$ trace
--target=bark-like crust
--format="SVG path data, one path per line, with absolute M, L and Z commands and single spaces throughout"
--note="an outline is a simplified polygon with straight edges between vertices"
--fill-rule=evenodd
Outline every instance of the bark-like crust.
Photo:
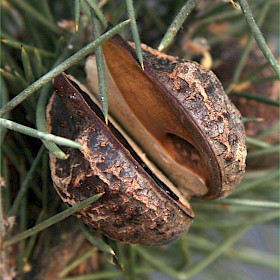
M 145 66 L 145 70 L 152 79 L 157 82 L 160 87 L 164 87 L 168 101 L 177 112 L 180 106 L 183 114 L 189 118 L 187 121 L 182 117 L 184 122 L 190 122 L 196 124 L 198 132 L 202 138 L 198 137 L 197 149 L 203 154 L 203 147 L 208 146 L 212 151 L 215 159 L 210 159 L 207 163 L 209 171 L 213 168 L 213 162 L 217 161 L 221 175 L 221 185 L 212 184 L 209 180 L 209 192 L 203 198 L 210 199 L 227 196 L 241 180 L 245 171 L 246 149 L 246 137 L 244 127 L 240 113 L 226 95 L 220 82 L 214 73 L 195 62 L 191 61 L 186 61 L 165 55 L 144 45 L 143 46 Z M 218 176 L 218 174 L 211 174 L 211 176 Z
M 225 197 L 239 184 L 245 171 L 246 149 L 246 138 L 244 126 L 239 112 L 226 95 L 220 82 L 214 73 L 195 62 L 189 61 L 166 55 L 143 44 L 142 46 L 144 61 L 144 71 L 142 75 L 146 75 L 147 80 L 152 81 L 154 88 L 151 93 L 159 96 L 158 100 L 164 100 L 178 121 L 178 126 L 184 127 L 187 132 L 181 139 L 175 138 L 169 139 L 175 149 L 183 154 L 186 141 L 195 148 L 188 153 L 189 158 L 196 158 L 190 163 L 186 160 L 186 166 L 203 178 L 208 189 L 207 193 L 199 196 L 204 199 L 211 199 Z M 141 74 L 137 73 L 136 67 L 127 63 L 132 59 L 141 71 L 140 66 L 137 60 L 133 44 L 127 44 L 120 36 L 115 36 L 112 40 L 105 43 L 103 48 L 108 68 L 115 83 L 123 92 L 126 88 L 126 83 L 121 80 L 122 74 L 135 72 L 134 77 L 136 85 L 137 79 Z M 112 62 L 112 57 L 120 55 L 121 59 Z M 126 56 L 126 61 L 127 68 L 122 61 Z M 158 108 L 151 108 L 155 113 Z M 128 100 L 133 106 L 133 100 Z M 177 181 L 171 176 L 171 180 Z M 141 90 L 141 84 L 138 89 Z M 127 89 L 131 91 L 128 85 Z M 128 94 L 125 98 L 129 98 Z
M 77 90 L 70 84 L 65 75 L 60 75 L 54 81 L 55 90 L 48 106 L 47 114 L 48 126 L 51 133 L 79 141 L 84 146 L 81 151 L 68 148 L 62 150 L 70 156 L 65 160 L 61 160 L 50 154 L 50 164 L 54 186 L 63 200 L 69 205 L 73 205 L 78 202 L 98 193 L 105 193 L 99 200 L 78 214 L 81 219 L 95 228 L 100 229 L 102 233 L 115 240 L 130 243 L 140 243 L 148 245 L 162 244 L 177 238 L 187 231 L 192 221 L 193 215 L 191 210 L 183 207 L 168 195 L 164 190 L 160 188 L 150 176 L 132 156 L 124 146 L 118 141 L 110 130 L 91 109 Z
M 69 206 L 98 193 L 105 193 L 100 199 L 78 214 L 80 218 L 112 239 L 128 243 L 140 243 L 148 245 L 163 244 L 177 238 L 189 230 L 194 215 L 186 200 L 193 196 L 209 199 L 227 196 L 241 180 L 244 173 L 246 156 L 245 133 L 240 114 L 228 98 L 215 74 L 195 62 L 187 61 L 166 55 L 143 45 L 144 64 L 145 70 L 142 70 L 137 60 L 134 48 L 117 35 L 111 40 L 107 41 L 103 46 L 104 55 L 112 83 L 111 101 L 109 110 L 123 128 L 141 147 L 147 155 L 178 188 L 179 192 L 164 187 L 152 176 L 132 154 L 120 136 L 114 133 L 114 129 L 104 124 L 100 110 L 63 73 L 54 80 L 54 93 L 49 103 L 47 113 L 48 126 L 51 133 L 69 138 L 79 142 L 83 145 L 81 151 L 68 148 L 63 150 L 69 155 L 68 160 L 59 160 L 50 154 L 50 161 L 53 182 L 59 194 Z M 126 130 L 128 121 L 132 125 Z

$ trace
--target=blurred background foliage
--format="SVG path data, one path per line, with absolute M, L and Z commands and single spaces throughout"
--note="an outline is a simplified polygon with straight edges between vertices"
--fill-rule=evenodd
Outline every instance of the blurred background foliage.
M 3 279 L 227 279 L 278 279 L 279 237 L 279 156 L 279 79 L 257 44 L 241 10 L 233 5 L 233 1 L 213 1 L 197 0 L 196 6 L 183 23 L 173 41 L 164 51 L 169 54 L 197 61 L 214 71 L 223 84 L 226 91 L 243 115 L 247 133 L 248 155 L 246 175 L 242 183 L 229 198 L 216 201 L 201 201 L 193 199 L 192 203 L 196 218 L 190 232 L 178 240 L 168 245 L 159 247 L 146 247 L 138 245 L 126 245 L 114 242 L 86 228 L 74 217 L 70 217 L 50 227 L 44 226 L 44 231 L 36 232 L 29 238 L 19 238 L 16 243 L 12 240 L 19 234 L 53 217 L 66 208 L 52 187 L 48 162 L 48 156 L 39 139 L 1 128 L 1 266 Z M 89 9 L 85 1 L 63 0 L 56 1 L 16 0 L 1 0 L 1 107 L 56 66 L 93 40 Z M 139 35 L 142 42 L 154 48 L 159 46 L 168 27 L 184 5 L 191 1 L 135 0 L 134 7 Z M 254 17 L 275 57 L 279 58 L 279 2 L 275 0 L 248 1 Z M 38 97 L 43 94 L 50 95 L 52 86 L 48 83 L 4 116 L 8 119 L 32 128 L 38 127 Z M 128 18 L 127 1 L 122 0 L 108 1 L 92 1 L 98 8 L 104 18 L 114 26 Z M 84 58 L 66 71 L 85 82 Z M 119 31 L 126 40 L 132 40 L 131 29 L 128 25 Z M 78 31 L 76 27 L 75 18 L 79 20 Z

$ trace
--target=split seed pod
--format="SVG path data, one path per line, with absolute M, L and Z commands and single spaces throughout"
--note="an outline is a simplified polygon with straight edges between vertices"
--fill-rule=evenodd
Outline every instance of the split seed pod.
M 89 207 L 78 214 L 80 218 L 112 239 L 128 243 L 139 243 L 149 245 L 163 244 L 177 238 L 188 231 L 194 216 L 188 201 L 193 196 L 205 199 L 213 199 L 227 196 L 240 181 L 244 172 L 246 155 L 245 134 L 240 114 L 225 94 L 219 81 L 213 73 L 194 62 L 181 60 L 161 53 L 143 45 L 144 65 L 144 72 L 137 60 L 133 46 L 127 44 L 117 35 L 102 46 L 107 67 L 107 79 L 110 121 L 108 127 L 103 121 L 101 111 L 82 87 L 64 74 L 54 79 L 54 93 L 48 105 L 47 114 L 49 129 L 51 133 L 69 138 L 81 143 L 83 147 L 80 151 L 68 148 L 63 150 L 70 156 L 65 161 L 50 155 L 52 178 L 57 191 L 67 204 L 72 205 L 96 193 L 104 192 L 103 196 Z M 89 86 L 96 92 L 98 87 L 95 59 L 92 55 L 85 64 Z

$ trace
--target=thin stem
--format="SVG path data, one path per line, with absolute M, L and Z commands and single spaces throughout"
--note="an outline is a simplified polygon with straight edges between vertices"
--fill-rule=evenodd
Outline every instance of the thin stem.
M 19 85 L 23 88 L 27 87 L 28 85 L 27 81 L 25 80 L 19 72 L 15 71 L 14 72 L 17 82 L 18 84 L 19 82 Z
M 23 259 L 24 263 L 27 263 L 29 260 L 30 256 L 32 252 L 35 248 L 38 235 L 34 235 L 27 241 L 24 249 L 25 249 L 23 253 Z M 44 211 L 42 211 L 39 215 L 38 220 L 37 218 L 36 224 L 37 224 L 41 222 L 44 216 Z
M 85 0 L 90 7 L 91 7 L 94 12 L 94 13 L 101 23 L 103 28 L 106 29 L 108 25 L 107 21 L 101 10 L 99 8 L 97 4 L 95 2 L 97 1 L 89 0 Z M 96 36 L 95 38 L 97 38 Z
M 108 123 L 108 99 L 106 87 L 105 69 L 103 55 L 102 46 L 100 46 L 95 49 L 96 62 L 98 78 L 99 88 L 102 110 L 105 120 L 106 123 Z M 92 22 L 94 39 L 100 37 L 99 24 L 99 23 L 93 11 L 91 11 L 91 16 Z
M 232 96 L 243 97 L 250 100 L 255 100 L 259 102 L 264 103 L 268 105 L 270 105 L 280 107 L 280 102 L 279 100 L 275 100 L 258 95 L 252 94 L 246 92 L 242 92 L 234 93 L 235 92 L 231 93 Z
M 43 157 L 42 162 L 42 208 L 44 212 L 48 213 L 49 207 L 48 203 L 49 185 L 49 168 L 48 170 L 49 164 L 49 159 L 47 154 L 46 153 Z
M 259 47 L 265 56 L 277 75 L 280 80 L 280 68 L 276 60 L 268 46 L 257 24 L 256 23 L 248 3 L 247 0 L 239 0 L 240 5 L 245 17 L 248 24 L 257 43 Z M 269 5 L 271 1 L 266 1 L 267 5 Z
M 128 247 L 129 253 L 129 262 L 126 266 L 128 271 L 127 274 L 129 279 L 136 279 L 136 271 L 137 263 L 136 258 L 137 254 L 136 250 L 135 250 L 133 245 L 132 245 Z
M 250 137 L 247 137 L 246 140 L 247 145 L 250 145 L 261 148 L 266 148 L 271 147 L 271 144 L 268 143 L 258 139 Z
M 214 14 L 209 15 L 206 17 L 202 15 L 202 17 L 199 17 L 197 22 L 198 26 L 195 28 L 198 29 L 202 25 L 209 24 L 215 22 L 227 20 L 236 18 L 241 16 L 241 12 L 238 10 L 221 11 L 219 10 Z
M 47 133 L 42 132 L 38 130 L 22 125 L 12 121 L 6 119 L 0 118 L 0 125 L 12 130 L 25 134 L 32 137 L 38 138 L 42 140 L 54 142 L 60 145 L 78 149 L 82 148 L 82 145 L 76 142 L 66 138 Z
M 147 263 L 148 263 L 156 269 L 163 272 L 168 275 L 170 276 L 178 279 L 178 272 L 169 266 L 164 265 L 161 261 L 157 260 L 154 256 L 149 253 L 148 250 L 142 247 L 137 245 L 138 246 L 134 246 L 135 249 L 141 257 L 147 261 Z
M 263 118 L 254 117 L 252 118 L 243 117 L 242 120 L 242 121 L 244 124 L 252 122 L 258 123 L 259 122 L 263 122 Z
M 161 51 L 166 48 L 171 44 L 177 33 L 188 16 L 194 8 L 197 2 L 197 0 L 188 0 L 184 5 L 176 16 L 171 24 L 167 30 L 162 40 L 159 45 L 158 49 Z
M 236 205 L 246 206 L 253 207 L 270 208 L 274 209 L 278 209 L 280 208 L 280 204 L 277 202 L 267 201 L 263 201 L 244 199 L 236 199 L 230 198 L 232 199 L 225 199 L 208 202 L 210 205 L 210 203 L 217 204 Z
M 17 212 L 21 202 L 22 202 L 22 198 L 23 198 L 27 191 L 30 186 L 29 183 L 32 178 L 32 177 L 40 162 L 44 152 L 44 147 L 42 146 L 36 156 L 29 170 L 24 179 L 20 188 L 20 190 L 17 195 L 15 201 L 14 201 L 12 206 L 8 213 L 8 216 L 12 216 L 16 215 Z
M 271 181 L 274 180 L 279 177 L 279 170 L 273 170 L 275 171 L 270 171 L 264 174 L 257 172 L 261 174 L 261 175 L 259 178 L 258 175 L 254 173 L 253 172 L 253 177 L 258 179 L 256 180 L 250 181 L 245 183 L 245 182 L 237 188 L 236 189 L 234 192 L 235 195 L 249 190 L 249 189 L 254 188 L 261 185 L 266 184 Z
M 251 225 L 256 223 L 268 221 L 276 218 L 280 216 L 278 211 L 275 212 L 271 212 L 263 215 L 254 219 L 249 220 L 247 223 L 228 238 L 215 250 L 210 253 L 205 259 L 200 262 L 195 266 L 193 268 L 189 269 L 187 273 L 180 273 L 181 277 L 179 278 L 185 280 L 190 279 L 194 276 L 196 275 L 207 267 L 228 250 L 237 240 L 241 238 Z
M 97 272 L 90 274 L 89 274 L 82 276 L 78 276 L 63 278 L 65 280 L 92 280 L 111 279 L 125 279 L 123 270 L 113 270 L 111 271 Z M 140 275 L 144 273 L 149 273 L 151 270 L 148 268 L 137 267 L 136 274 L 138 274 Z M 142 279 L 141 277 L 138 279 Z M 137 279 L 139 278 L 134 278 Z
M 188 242 L 187 243 L 188 235 L 186 234 L 182 236 L 179 241 L 180 247 L 183 255 L 182 262 L 181 260 L 182 264 L 181 263 L 182 268 L 186 266 L 186 265 L 190 263 L 191 259 L 191 258 Z
M 133 40 L 135 44 L 137 56 L 142 69 L 144 69 L 143 58 L 141 46 L 141 43 L 138 30 L 137 27 L 135 15 L 133 4 L 133 0 L 126 0 L 127 10 L 129 18 L 133 19 L 132 20 L 131 23 L 131 27 L 133 38 Z
M 277 146 L 273 146 L 266 148 L 251 152 L 247 155 L 247 157 L 248 159 L 262 156 L 269 154 L 272 154 L 279 153 L 280 147 L 279 145 L 275 145 Z
M 0 102 L 0 106 L 2 106 L 8 102 L 8 90 L 5 82 L 2 75 L 0 75 L 0 87 L 1 91 Z M 6 134 L 7 129 L 3 127 L 0 127 L 0 148 L 2 144 Z M 0 68 L 0 74 L 2 73 Z
M 123 274 L 123 271 L 121 270 L 113 270 L 114 271 L 95 272 L 97 273 L 89 274 L 90 275 L 72 277 L 62 278 L 65 280 L 93 280 L 110 279 L 124 279 L 122 278 Z
M 87 259 L 91 257 L 93 254 L 97 252 L 97 248 L 94 247 L 92 248 L 84 254 L 65 267 L 61 273 L 59 273 L 59 277 L 64 277 L 72 270 Z
M 227 93 L 230 93 L 232 90 L 235 84 L 237 84 L 241 75 L 242 69 L 243 69 L 246 62 L 252 46 L 253 42 L 254 35 L 252 33 L 249 38 L 247 44 L 244 49 L 241 55 L 237 65 L 234 72 L 231 84 L 229 86 L 226 90 Z M 258 25 L 261 26 L 266 16 L 269 9 L 270 3 L 268 0 L 264 5 L 259 19 L 258 20 Z
M 39 48 L 39 49 L 33 46 L 28 45 L 24 44 L 21 43 L 13 40 L 5 39 L 1 39 L 1 42 L 13 48 L 21 50 L 21 48 L 23 48 L 27 51 L 30 52 L 34 52 L 35 50 L 36 49 L 41 56 L 48 58 L 53 58 L 54 56 L 54 54 L 45 50 Z
M 25 231 L 27 228 L 27 198 L 25 195 L 22 200 L 22 204 L 20 205 L 19 218 L 19 231 Z M 17 257 L 18 255 L 17 262 L 18 260 L 17 269 L 18 271 L 22 271 L 23 267 L 23 261 L 24 253 L 26 250 L 26 240 L 20 240 L 22 241 L 18 244 L 18 248 Z
M 4 195 L 4 188 L 5 186 L 3 180 L 0 184 L 0 247 L 1 255 L 3 251 L 2 244 L 2 240 L 1 240 L 6 234 L 6 227 L 5 222 L 6 218 L 5 207 L 4 200 L 8 197 Z M 3 173 L 5 174 L 7 169 L 2 167 L 2 160 L 1 158 L 0 167 L 2 172 L 1 172 L 4 179 Z M 7 205 L 10 201 L 6 201 Z
M 27 98 L 34 93 L 44 85 L 55 77 L 61 73 L 74 65 L 91 53 L 95 49 L 107 40 L 119 32 L 131 22 L 129 18 L 128 20 L 122 22 L 114 27 L 92 42 L 64 61 L 59 65 L 47 73 L 28 87 L 20 93 L 0 109 L 0 117 L 4 116 L 7 113 L 13 109 L 21 103 Z
M 107 244 L 103 241 L 101 236 L 98 232 L 94 231 L 91 231 L 84 225 L 83 224 L 81 228 L 84 234 L 87 239 L 93 246 L 97 247 L 100 251 L 111 254 L 111 255 L 115 255 L 115 253 L 113 249 Z
M 13 3 L 28 14 L 28 15 L 32 17 L 42 24 L 42 25 L 50 30 L 56 34 L 60 35 L 62 32 L 56 25 L 49 21 L 50 20 L 46 18 L 35 9 L 31 6 L 25 1 L 19 0 L 11 0 L 12 4 Z
M 31 65 L 30 60 L 26 51 L 22 46 L 21 52 L 21 56 L 24 70 L 26 80 L 27 80 L 29 84 L 33 82 L 34 82 L 34 76 Z
M 78 31 L 80 18 L 80 8 L 81 10 L 80 0 L 75 0 L 75 10 L 74 8 L 75 16 L 75 28 L 76 32 Z
M 224 255 L 228 258 L 240 260 L 243 262 L 245 262 L 270 268 L 277 269 L 278 267 L 278 261 L 276 256 L 271 254 L 266 253 L 256 249 L 252 249 L 249 247 L 242 246 L 238 246 L 238 248 L 230 248 Z M 217 244 L 208 240 L 193 234 L 188 234 L 185 243 L 188 243 L 190 247 L 194 248 L 197 250 L 207 251 L 210 252 L 214 250 L 217 246 Z
M 6 79 L 4 80 L 8 80 L 10 83 L 14 84 L 12 83 L 16 84 L 17 83 L 17 79 L 15 75 L 7 71 L 4 71 L 6 70 L 0 68 L 1 79 L 2 77 Z M 5 104 L 9 101 L 7 100 L 6 102 L 2 102 L 1 106 L 2 104 L 2 107 L 4 103 Z M 1 87 L 3 84 L 4 83 L 1 83 Z
M 10 238 L 6 241 L 5 245 L 10 245 L 16 243 L 25 239 L 47 228 L 77 212 L 88 206 L 99 199 L 103 194 L 102 192 L 101 194 L 97 194 L 84 200 L 65 210 L 59 213 L 39 224 L 30 229 L 27 230 L 15 236 Z
M 41 77 L 44 71 L 43 68 L 42 59 L 39 51 L 36 47 L 34 50 L 34 71 L 37 78 Z
M 47 1 L 41 1 L 40 3 L 41 5 L 43 14 L 52 22 L 55 23 L 54 16 L 53 18 L 53 13 L 50 9 L 49 2 Z
M 1 145 L 1 156 L 4 155 L 5 155 L 10 162 L 10 164 L 14 166 L 16 171 L 21 175 L 21 174 L 25 174 L 25 160 L 16 153 L 15 148 L 16 143 L 8 143 L 6 140 L 7 143 L 3 144 L 5 145 Z

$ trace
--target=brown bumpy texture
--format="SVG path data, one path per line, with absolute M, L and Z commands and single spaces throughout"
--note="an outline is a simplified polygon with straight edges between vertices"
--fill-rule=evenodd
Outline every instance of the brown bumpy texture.
M 220 82 L 213 72 L 206 69 L 196 62 L 177 59 L 163 54 L 144 45 L 143 48 L 144 53 L 145 69 L 151 79 L 166 93 L 166 97 L 174 110 L 182 112 L 182 116 L 181 121 L 187 125 L 191 122 L 197 127 L 197 131 L 192 132 L 197 133 L 202 137 L 197 137 L 198 141 L 202 141 L 196 147 L 202 155 L 204 152 L 202 147 L 208 146 L 214 155 L 213 159 L 208 159 L 207 164 L 210 172 L 216 160 L 219 167 L 221 179 L 220 186 L 214 185 L 209 182 L 208 193 L 202 198 L 209 199 L 223 197 L 229 194 L 237 184 L 239 184 L 245 171 L 246 147 L 245 143 L 246 137 L 244 127 L 240 113 L 226 95 Z M 215 180 L 211 180 L 216 184 Z
M 176 184 L 176 177 L 182 178 L 178 187 L 179 192 L 184 191 L 185 181 L 190 178 L 176 173 L 178 166 L 189 169 L 201 180 L 206 187 L 202 193 L 198 191 L 198 180 L 186 188 L 185 198 L 196 196 L 206 199 L 220 198 L 228 195 L 241 180 L 244 173 L 246 156 L 245 133 L 240 114 L 228 98 L 215 74 L 195 62 L 181 60 L 161 53 L 143 45 L 144 65 L 144 72 L 138 63 L 133 47 L 117 35 L 102 46 L 108 70 L 120 95 L 114 96 L 115 100 L 121 97 L 130 108 L 123 111 L 121 126 L 127 126 L 125 114 L 135 115 L 143 127 L 137 138 L 142 138 L 143 132 L 149 132 L 153 141 L 148 142 L 153 149 L 153 142 L 158 141 L 175 162 L 163 171 Z M 69 206 L 98 193 L 105 193 L 100 199 L 78 214 L 80 218 L 112 239 L 128 243 L 140 243 L 148 245 L 163 244 L 177 238 L 189 230 L 194 214 L 185 201 L 162 185 L 135 159 L 126 144 L 110 125 L 106 126 L 102 120 L 102 114 L 92 102 L 66 75 L 61 74 L 54 81 L 54 93 L 49 103 L 47 113 L 49 132 L 80 142 L 83 146 L 81 151 L 68 148 L 63 150 L 70 156 L 64 161 L 50 155 L 50 163 L 54 185 L 62 198 Z M 155 164 L 164 169 L 163 161 L 157 161 L 158 153 L 154 154 L 143 145 L 142 149 L 151 157 Z M 119 105 L 115 105 L 115 110 L 120 111 Z
M 189 135 L 187 141 L 197 150 L 196 154 L 200 159 L 201 167 L 197 166 L 195 171 L 205 180 L 209 192 L 202 196 L 203 199 L 211 199 L 224 197 L 228 195 L 241 180 L 245 171 L 246 149 L 246 138 L 245 131 L 241 116 L 239 112 L 226 95 L 220 82 L 214 73 L 195 62 L 183 60 L 178 58 L 166 55 L 145 45 L 142 45 L 144 60 L 144 74 L 158 89 L 157 93 L 165 102 L 176 117 L 179 123 L 185 128 Z M 134 67 L 130 64 L 131 69 L 127 69 L 122 60 L 126 59 L 126 61 L 133 60 L 138 64 L 138 75 L 143 73 L 137 60 L 133 44 L 129 45 L 119 36 L 115 36 L 112 40 L 106 42 L 103 47 L 104 54 L 108 68 L 117 86 L 124 90 L 125 86 L 120 77 L 127 75 L 134 70 L 136 78 L 137 67 Z M 181 146 L 180 142 L 175 139 L 171 139 L 174 145 Z M 111 59 L 118 54 L 121 59 L 115 60 Z
M 48 126 L 51 133 L 78 141 L 83 145 L 83 150 L 79 150 L 67 148 L 62 149 L 70 156 L 65 160 L 61 160 L 50 154 L 50 161 L 53 183 L 63 201 L 70 206 L 95 194 L 104 192 L 103 196 L 89 207 L 78 214 L 81 219 L 95 228 L 100 229 L 102 233 L 113 239 L 129 243 L 140 243 L 148 245 L 162 244 L 177 238 L 187 231 L 192 221 L 192 211 L 183 207 L 168 195 L 165 190 L 161 189 L 127 150 L 116 138 L 110 130 L 89 106 L 77 89 L 72 85 L 65 75 L 60 75 L 54 81 L 54 92 L 48 106 L 47 115 Z

